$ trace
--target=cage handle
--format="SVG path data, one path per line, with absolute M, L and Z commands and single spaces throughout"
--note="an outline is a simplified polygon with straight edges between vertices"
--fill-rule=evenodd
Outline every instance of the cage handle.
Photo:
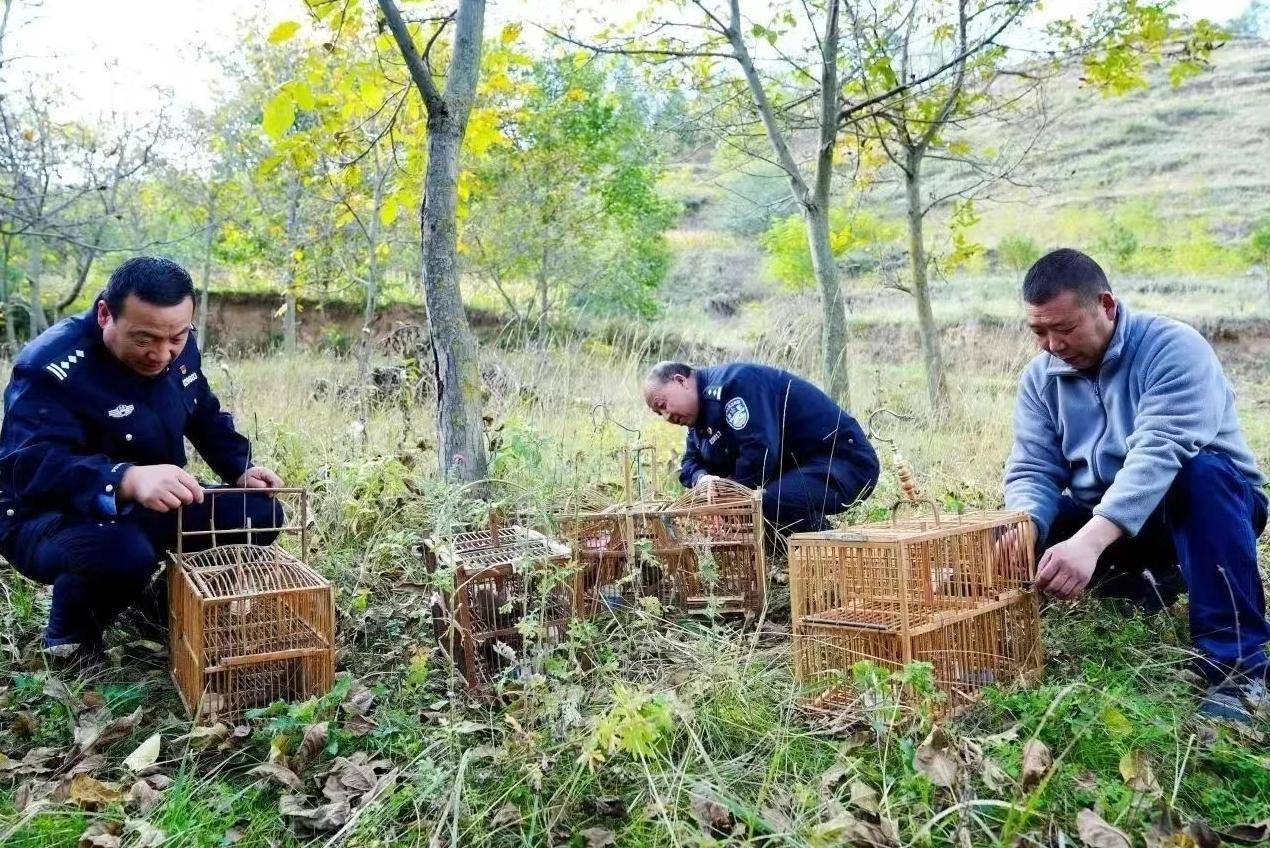
M 915 501 L 912 501 L 902 498 L 895 501 L 890 508 L 890 520 L 893 527 L 896 523 L 896 515 L 899 508 L 903 505 L 909 503 L 926 504 L 931 507 L 934 524 L 936 528 L 941 527 L 941 521 L 940 512 L 937 504 L 932 498 L 920 498 Z

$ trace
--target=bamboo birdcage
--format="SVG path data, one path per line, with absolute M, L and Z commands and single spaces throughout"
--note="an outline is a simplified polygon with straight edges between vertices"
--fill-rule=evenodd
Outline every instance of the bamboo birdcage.
M 500 526 L 494 518 L 487 529 L 428 539 L 425 544 L 433 571 L 439 567 L 452 572 L 454 584 L 434 618 L 438 640 L 447 651 L 471 688 L 484 688 L 507 669 L 526 669 L 527 649 L 536 642 L 553 646 L 563 641 L 575 607 L 575 587 L 563 568 L 571 558 L 570 548 L 534 530 L 517 525 Z
M 1031 590 L 1035 566 L 1033 529 L 1026 513 L 982 511 L 942 518 L 932 502 L 931 517 L 897 520 L 893 506 L 891 520 L 836 531 L 796 534 L 790 538 L 790 576 L 796 677 L 805 681 L 825 674 L 847 672 L 855 661 L 870 660 L 892 668 L 922 660 L 934 663 L 938 685 L 956 701 L 973 689 L 1039 670 L 1041 661 L 1037 604 Z
M 724 611 L 760 611 L 764 603 L 766 584 L 766 570 L 761 489 L 753 490 L 729 480 L 714 480 L 698 485 L 664 510 L 674 530 L 674 538 L 684 549 L 680 570 L 685 605 L 690 609 L 701 609 L 712 605 Z
M 169 567 L 169 607 L 171 674 L 186 709 L 197 719 L 228 720 L 240 718 L 246 710 L 281 700 L 295 700 L 323 694 L 333 686 L 335 646 L 334 594 L 331 585 L 307 565 L 307 492 L 302 489 L 278 489 L 270 494 L 282 501 L 286 519 L 277 527 L 185 529 L 183 509 L 178 515 L 177 547 Z M 204 491 L 210 514 L 215 515 L 214 500 L 228 496 L 259 495 L 261 490 L 211 488 Z M 253 544 L 256 534 L 278 535 L 270 545 Z M 219 543 L 246 537 L 248 542 Z

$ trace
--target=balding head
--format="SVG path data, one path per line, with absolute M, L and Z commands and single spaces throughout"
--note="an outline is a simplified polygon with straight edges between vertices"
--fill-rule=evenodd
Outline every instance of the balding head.
M 693 426 L 696 422 L 699 410 L 698 390 L 695 372 L 691 366 L 680 362 L 663 361 L 656 364 L 647 372 L 644 383 L 644 395 L 646 404 L 653 412 L 671 423 L 681 426 Z

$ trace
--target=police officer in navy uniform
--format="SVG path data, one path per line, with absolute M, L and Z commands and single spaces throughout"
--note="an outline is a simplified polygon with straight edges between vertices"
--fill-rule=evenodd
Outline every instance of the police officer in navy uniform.
M 649 371 L 644 386 L 646 404 L 668 422 L 689 428 L 679 479 L 686 488 L 719 476 L 753 488 L 762 487 L 765 519 L 782 535 L 827 528 L 826 518 L 869 496 L 879 477 L 879 460 L 856 420 L 813 384 L 784 370 L 757 364 L 740 363 L 698 368 L 676 362 L 661 362 Z
M 162 258 L 136 257 L 118 266 L 92 310 L 62 321 L 29 344 L 15 363 L 4 397 L 4 417 L 0 437 L 0 553 L 24 576 L 52 587 L 52 606 L 43 642 L 52 655 L 91 654 L 101 647 L 103 631 L 122 610 L 148 596 L 154 605 L 161 596 L 149 582 L 176 541 L 176 509 L 185 507 L 184 529 L 240 530 L 217 538 L 218 543 L 270 543 L 277 533 L 241 531 L 282 526 L 281 508 L 268 492 L 205 498 L 201 483 L 184 470 L 186 437 L 225 484 L 265 490 L 283 485 L 277 474 L 251 462 L 249 440 L 240 434 L 208 385 L 191 325 L 196 298 L 190 275 L 178 265 Z

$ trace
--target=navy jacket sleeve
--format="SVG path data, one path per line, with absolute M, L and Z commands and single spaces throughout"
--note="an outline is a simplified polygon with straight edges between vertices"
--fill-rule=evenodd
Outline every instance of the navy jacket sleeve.
M 232 416 L 223 410 L 218 399 L 208 383 L 199 360 L 198 364 L 199 384 L 196 396 L 196 405 L 187 424 L 186 435 L 195 448 L 212 469 L 226 483 L 232 486 L 251 465 L 250 441 L 236 429 Z
M 104 454 L 90 452 L 88 434 L 83 423 L 68 406 L 64 398 L 65 386 L 44 376 L 43 372 L 19 369 L 14 372 L 6 423 L 13 439 L 0 461 L 0 476 L 20 501 L 45 507 L 68 509 L 87 517 L 113 517 L 119 513 L 116 496 L 129 463 L 116 463 Z
M 774 477 L 779 466 L 781 440 L 782 408 L 787 392 L 763 393 L 741 380 L 731 380 L 724 386 L 722 394 L 727 425 L 733 430 L 737 451 L 735 469 L 731 476 L 734 481 L 751 488 L 761 487 Z
M 697 434 L 694 429 L 689 429 L 686 438 L 685 452 L 682 458 L 679 479 L 682 485 L 689 489 L 694 486 L 699 476 L 708 473 L 701 454 Z

